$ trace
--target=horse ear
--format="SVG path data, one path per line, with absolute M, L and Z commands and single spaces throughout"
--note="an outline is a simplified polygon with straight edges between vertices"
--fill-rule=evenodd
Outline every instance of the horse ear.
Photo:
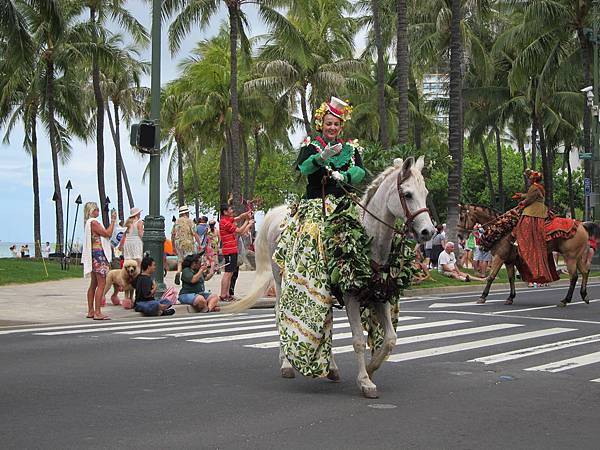
M 404 161 L 402 168 L 403 172 L 405 172 L 409 171 L 414 164 L 415 162 L 413 156 L 409 157 Z
M 395 158 L 393 162 L 394 167 L 398 168 L 402 166 L 403 162 L 402 158 Z
M 420 172 L 421 172 L 424 166 L 424 157 L 422 154 L 417 160 L 415 164 L 415 169 L 416 169 Z

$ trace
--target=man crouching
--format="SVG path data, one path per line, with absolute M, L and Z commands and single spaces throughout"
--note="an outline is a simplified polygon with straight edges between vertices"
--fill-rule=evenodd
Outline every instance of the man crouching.
M 170 301 L 162 299 L 157 301 L 154 297 L 157 288 L 157 284 L 152 277 L 156 269 L 156 264 L 153 258 L 149 256 L 146 256 L 142 259 L 141 266 L 142 273 L 138 276 L 136 283 L 136 291 L 134 308 L 136 312 L 140 312 L 146 316 L 167 316 L 175 314 L 175 310 L 171 308 L 172 305 Z

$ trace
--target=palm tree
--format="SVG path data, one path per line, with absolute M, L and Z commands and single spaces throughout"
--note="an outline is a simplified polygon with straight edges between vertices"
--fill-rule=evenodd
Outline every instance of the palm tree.
M 385 50 L 383 41 L 380 21 L 379 0 L 371 0 L 372 23 L 374 39 L 376 51 L 377 63 L 376 68 L 377 92 L 378 110 L 380 127 L 379 128 L 379 139 L 384 149 L 389 148 L 389 137 L 385 96 Z
M 407 0 L 396 0 L 397 14 L 396 65 L 397 69 L 398 98 L 399 102 L 398 111 L 398 144 L 407 144 L 409 135 L 409 82 L 409 64 L 407 18 Z
M 256 5 L 260 16 L 268 25 L 282 29 L 288 28 L 290 38 L 294 38 L 294 29 L 284 17 L 274 7 L 284 6 L 288 2 L 271 0 L 223 0 L 228 12 L 229 20 L 229 52 L 230 70 L 229 83 L 231 115 L 229 131 L 227 135 L 231 168 L 232 173 L 240 173 L 240 135 L 241 137 L 238 91 L 238 49 L 241 43 L 241 48 L 247 51 L 249 44 L 242 25 L 245 18 L 242 9 L 243 5 L 252 4 Z M 211 18 L 217 13 L 221 0 L 203 0 L 188 2 L 181 0 L 165 0 L 163 4 L 163 13 L 167 16 L 171 16 L 177 12 L 179 13 L 171 25 L 169 31 L 169 39 L 172 52 L 176 52 L 179 48 L 181 41 L 194 25 L 199 25 L 200 29 L 204 29 L 210 22 Z M 232 192 L 235 208 L 239 210 L 241 203 L 241 185 L 239 177 L 232 177 Z M 295 39 L 296 44 L 299 39 Z
M 448 175 L 447 221 L 449 233 L 449 240 L 457 241 L 458 208 L 461 194 L 461 182 L 463 163 L 463 130 L 462 107 L 462 70 L 461 66 L 463 57 L 462 46 L 462 35 L 460 27 L 462 17 L 461 0 L 451 0 L 450 51 L 449 113 L 449 126 L 448 147 L 453 163 Z
M 145 29 L 124 7 L 125 0 L 83 0 L 82 6 L 89 8 L 89 22 L 91 30 L 91 42 L 92 46 L 91 59 L 92 85 L 96 109 L 96 137 L 97 159 L 97 179 L 100 204 L 104 225 L 108 227 L 108 208 L 106 202 L 106 193 L 104 175 L 104 129 L 105 99 L 102 92 L 100 68 L 102 63 L 101 58 L 111 57 L 105 51 L 103 55 L 100 48 L 102 41 L 106 39 L 104 31 L 106 19 L 110 18 L 117 21 L 119 25 L 128 31 L 137 43 L 148 43 L 148 35 Z

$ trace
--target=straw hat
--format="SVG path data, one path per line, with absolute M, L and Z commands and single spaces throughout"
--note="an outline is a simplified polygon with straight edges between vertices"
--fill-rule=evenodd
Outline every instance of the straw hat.
M 131 208 L 130 211 L 129 218 L 133 217 L 141 213 L 142 211 L 142 209 L 135 207 L 133 208 Z
M 184 214 L 189 214 L 189 210 L 188 206 L 181 206 L 179 209 L 179 216 L 186 215 Z

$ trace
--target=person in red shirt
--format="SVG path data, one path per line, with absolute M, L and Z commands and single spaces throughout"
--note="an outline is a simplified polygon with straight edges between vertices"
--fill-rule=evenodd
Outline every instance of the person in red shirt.
M 219 233 L 221 242 L 222 254 L 224 258 L 225 268 L 223 276 L 221 280 L 221 289 L 220 300 L 227 301 L 232 301 L 233 297 L 229 293 L 232 277 L 237 267 L 237 260 L 238 252 L 236 234 L 242 235 L 248 232 L 254 223 L 251 217 L 251 212 L 249 211 L 235 217 L 234 212 L 232 207 L 228 205 L 222 205 L 220 209 Z M 250 219 L 241 227 L 236 226 L 236 222 L 243 219 Z

